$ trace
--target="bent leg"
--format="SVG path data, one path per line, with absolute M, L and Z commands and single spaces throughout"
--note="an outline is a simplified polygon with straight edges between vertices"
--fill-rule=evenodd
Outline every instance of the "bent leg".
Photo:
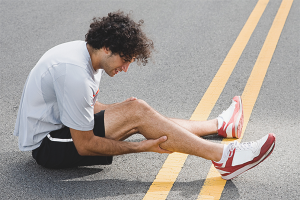
M 175 122 L 163 116 L 157 112 L 142 100 L 136 100 L 118 104 L 109 108 L 105 112 L 105 118 L 104 116 L 106 137 L 111 139 L 120 140 L 138 132 L 148 139 L 156 139 L 162 136 L 167 136 L 168 140 L 161 144 L 161 148 L 171 151 L 184 153 L 202 157 L 206 159 L 218 161 L 221 159 L 224 145 L 210 142 L 197 136 Z

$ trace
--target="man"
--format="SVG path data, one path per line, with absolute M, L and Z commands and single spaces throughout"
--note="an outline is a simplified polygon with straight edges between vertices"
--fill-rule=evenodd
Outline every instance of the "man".
M 122 71 L 127 72 L 130 64 L 135 61 L 139 64 L 146 65 L 153 49 L 153 44 L 140 29 L 143 21 L 135 22 L 122 12 L 116 12 L 102 18 L 94 18 L 86 37 L 86 41 L 75 41 L 59 45 L 51 49 L 44 54 L 30 73 L 24 87 L 15 128 L 14 135 L 19 136 L 19 148 L 23 151 L 32 151 L 33 158 L 41 165 L 48 168 L 64 168 L 78 166 L 103 165 L 112 163 L 112 156 L 130 153 L 147 152 L 167 153 L 180 152 L 198 156 L 212 161 L 224 179 L 230 179 L 257 165 L 270 155 L 275 145 L 275 135 L 269 134 L 256 142 L 242 143 L 234 142 L 227 145 L 215 143 L 202 139 L 201 136 L 218 133 L 221 137 L 240 137 L 243 124 L 243 114 L 242 101 L 240 97 L 234 97 L 231 106 L 216 119 L 201 122 L 167 118 L 158 113 L 145 102 L 139 99 L 132 97 L 120 103 L 109 105 L 100 104 L 97 100 L 101 76 L 104 72 L 112 77 Z M 142 134 L 147 140 L 139 142 L 128 142 L 123 140 L 136 133 Z

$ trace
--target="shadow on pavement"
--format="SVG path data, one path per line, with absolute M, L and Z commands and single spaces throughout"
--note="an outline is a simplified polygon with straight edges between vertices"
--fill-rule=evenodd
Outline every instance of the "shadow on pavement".
M 240 195 L 238 191 L 238 189 L 232 181 L 227 181 L 223 191 L 222 194 L 221 198 L 219 199 L 223 200 L 222 199 L 224 200 L 229 199 L 231 200 L 240 199 Z
M 142 198 L 152 183 L 152 182 L 137 181 L 132 181 L 124 179 L 107 179 L 107 173 L 110 169 L 109 167 L 97 166 L 97 168 L 85 167 L 66 169 L 60 170 L 46 169 L 37 165 L 31 156 L 31 152 L 9 152 L 0 154 L 0 176 L 1 198 L 6 199 L 47 199 L 51 198 L 70 199 L 89 199 L 110 197 L 114 197 L 132 194 L 141 196 Z M 172 192 L 179 193 L 179 198 L 186 199 L 198 195 L 200 189 L 205 180 L 196 180 L 198 181 L 182 182 L 177 182 L 172 189 Z M 230 197 L 234 196 L 239 193 L 232 182 L 231 186 L 229 181 L 226 186 L 232 188 L 233 193 Z

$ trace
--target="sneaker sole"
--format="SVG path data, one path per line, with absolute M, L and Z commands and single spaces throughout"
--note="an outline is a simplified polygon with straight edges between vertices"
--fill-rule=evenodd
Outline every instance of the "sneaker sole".
M 243 109 L 242 100 L 240 96 L 236 96 L 232 99 L 239 105 L 239 109 L 233 117 L 233 121 L 234 122 L 228 123 L 226 127 L 226 122 L 223 122 L 223 126 L 217 131 L 221 130 L 221 132 L 218 132 L 218 135 L 225 138 L 239 138 L 241 137 L 244 120 Z M 229 125 L 231 125 L 232 123 L 231 131 L 231 135 L 229 134 L 227 134 L 227 129 Z M 230 122 L 232 119 L 232 118 L 229 120 Z M 236 99 L 237 97 L 238 99 L 238 100 Z
M 240 96 L 239 98 L 239 103 L 240 107 L 239 111 L 238 120 L 236 120 L 235 129 L 235 136 L 236 138 L 240 138 L 241 137 L 244 120 L 243 109 L 242 100 Z
M 275 135 L 274 137 L 274 141 L 271 146 L 270 148 L 264 155 L 261 159 L 255 162 L 243 167 L 244 168 L 239 169 L 232 173 L 226 176 L 221 176 L 223 179 L 228 180 L 232 179 L 237 176 L 247 171 L 248 170 L 253 168 L 262 162 L 273 152 L 275 145 Z

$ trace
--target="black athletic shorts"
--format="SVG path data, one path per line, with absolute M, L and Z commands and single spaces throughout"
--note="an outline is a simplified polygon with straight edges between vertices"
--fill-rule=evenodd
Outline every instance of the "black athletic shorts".
M 40 146 L 36 149 L 32 151 L 32 155 L 38 164 L 44 167 L 49 168 L 53 168 L 57 169 L 64 168 L 68 168 L 80 166 L 103 165 L 108 165 L 112 163 L 112 156 L 80 156 L 77 151 L 73 142 L 70 131 L 69 127 L 65 127 L 55 131 L 50 132 L 43 140 Z M 94 127 L 93 131 L 95 135 L 101 137 L 105 137 L 104 116 L 104 110 L 94 115 Z

